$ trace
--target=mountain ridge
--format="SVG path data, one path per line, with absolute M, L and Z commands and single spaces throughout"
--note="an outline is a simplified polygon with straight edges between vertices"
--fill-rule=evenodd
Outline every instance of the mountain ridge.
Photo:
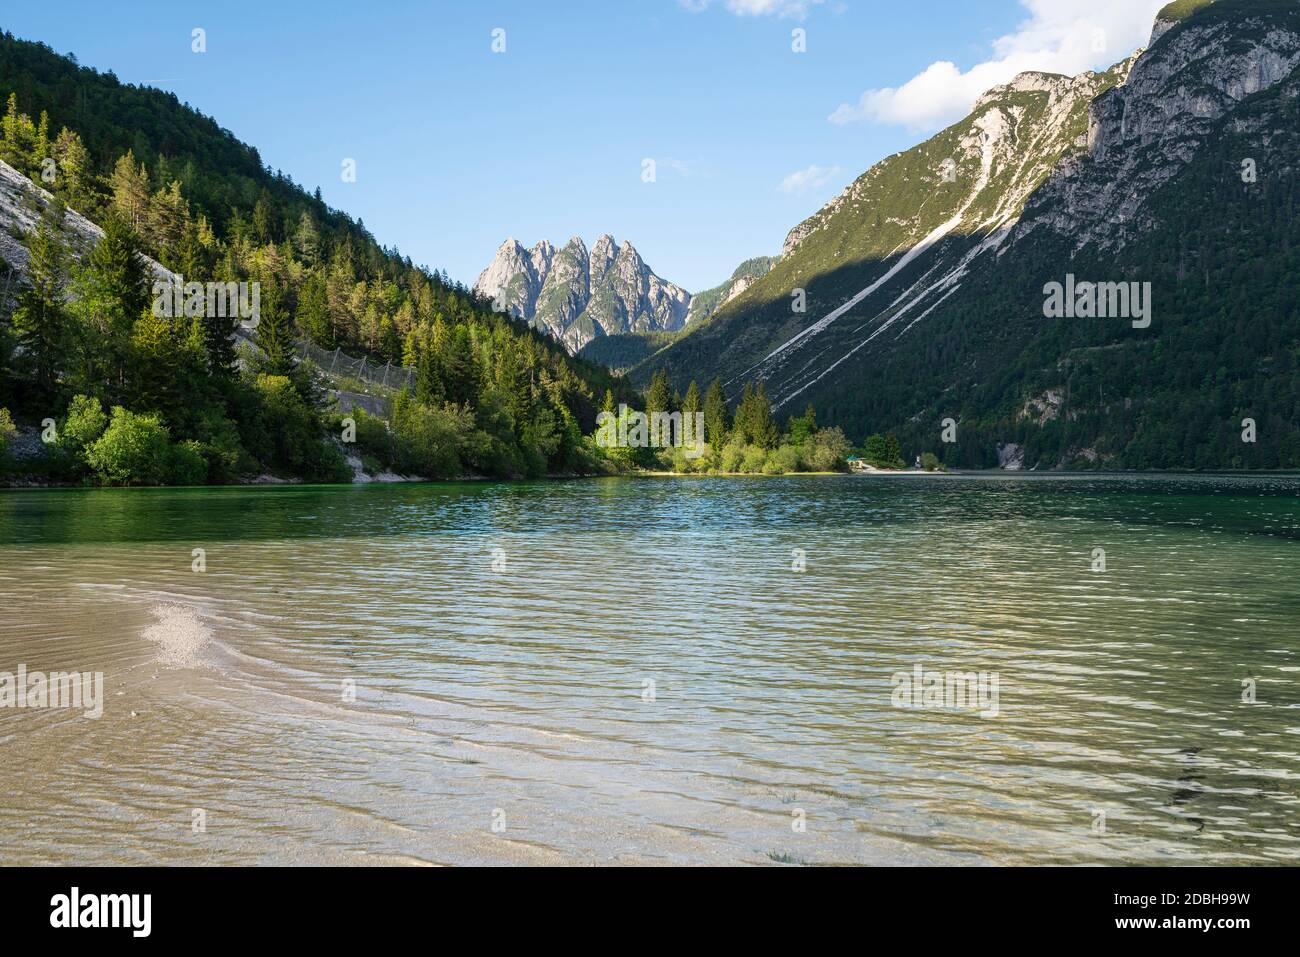
M 1300 414 L 1270 413 L 1279 425 L 1259 449 L 1234 447 L 1225 422 L 1245 417 L 1250 405 L 1291 408 L 1296 402 L 1288 337 L 1296 337 L 1295 308 L 1279 303 L 1263 340 L 1230 341 L 1222 313 L 1247 306 L 1231 282 L 1215 301 L 1208 285 L 1228 259 L 1268 235 L 1256 273 L 1288 254 L 1291 163 L 1279 149 L 1296 125 L 1290 91 L 1300 59 L 1300 5 L 1273 0 L 1220 0 L 1212 4 L 1175 4 L 1156 21 L 1152 44 L 1108 70 L 1070 78 L 1031 72 L 986 92 L 970 115 L 914 148 L 884 159 L 790 233 L 781 262 L 767 277 L 630 371 L 640 385 L 662 368 L 675 385 L 721 377 L 732 399 L 746 382 L 761 379 L 783 413 L 813 401 L 822 420 L 859 432 L 895 430 L 954 465 L 995 466 L 1007 460 L 1000 447 L 1028 448 L 1027 465 L 1149 467 L 1262 462 L 1300 464 L 1293 452 Z M 1154 331 L 1123 330 L 1124 323 L 1056 325 L 1043 319 L 1044 284 L 1091 271 L 1098 280 L 1154 282 L 1159 310 Z M 1257 138 L 1208 181 L 1218 206 L 1195 212 L 1181 192 L 1206 179 L 1211 156 L 1240 139 L 1235 129 L 1253 109 L 1274 111 L 1253 123 Z M 1214 378 L 1215 352 L 1231 355 L 1237 390 L 1194 390 L 1182 378 L 1193 368 Z M 1169 409 L 1181 407 L 1211 430 L 1170 437 Z M 963 441 L 940 445 L 940 420 L 961 419 Z M 1225 249 L 1211 222 L 1219 214 L 1242 230 Z M 1258 161 L 1258 185 L 1243 180 L 1243 160 Z M 1242 205 L 1243 199 L 1268 194 L 1279 209 Z M 1149 396 L 1128 380 L 1140 367 Z M 791 298 L 803 292 L 807 313 L 795 311 Z M 1051 409 L 1044 422 L 1028 411 L 1040 405 Z
M 492 301 L 497 310 L 519 318 L 548 333 L 575 354 L 596 337 L 628 333 L 673 332 L 686 324 L 691 296 L 686 290 L 657 276 L 629 240 L 617 244 L 611 235 L 604 233 L 589 250 L 581 237 L 574 237 L 558 250 L 546 239 L 527 249 L 513 237 L 506 239 L 474 284 L 473 291 Z

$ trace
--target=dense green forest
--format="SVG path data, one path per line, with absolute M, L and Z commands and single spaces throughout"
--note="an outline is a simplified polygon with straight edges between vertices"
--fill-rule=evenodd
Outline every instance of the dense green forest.
M 0 444 L 15 437 L 13 424 L 53 422 L 43 433 L 44 455 L 9 462 L 9 470 L 61 479 L 129 483 L 227 482 L 264 471 L 311 480 L 345 480 L 350 476 L 316 374 L 294 356 L 296 338 L 417 369 L 414 395 L 398 397 L 385 442 L 375 443 L 371 422 L 357 428 L 378 450 L 359 449 L 382 465 L 425 475 L 532 475 L 597 469 L 589 433 L 606 391 L 633 402 L 629 388 L 602 368 L 568 356 L 560 346 L 519 322 L 500 316 L 462 286 L 379 245 L 364 227 L 261 162 L 257 152 L 169 93 L 130 85 L 6 33 L 0 35 L 0 96 L 7 106 L 0 135 L 0 158 L 57 198 L 39 210 L 41 227 L 21 237 L 31 262 L 24 282 L 0 273 L 0 288 L 17 292 L 0 309 Z M 154 276 L 142 253 L 191 282 L 258 282 L 261 294 L 256 353 L 239 360 L 231 338 L 237 319 L 204 316 L 175 321 L 152 314 Z M 105 238 L 86 251 L 65 225 L 66 207 L 104 226 Z
M 597 337 L 585 345 L 578 353 L 581 358 L 615 370 L 626 370 L 641 362 L 674 340 L 681 333 L 675 332 L 652 332 L 648 333 L 620 333 Z
M 852 449 L 840 428 L 819 428 L 814 409 L 810 404 L 801 416 L 790 416 L 783 429 L 776 418 L 762 382 L 746 385 L 733 411 L 725 398 L 721 381 L 715 379 L 703 394 L 695 381 L 691 381 L 684 395 L 673 391 L 665 371 L 655 374 L 644 397 L 645 415 L 680 415 L 685 431 L 671 447 L 609 447 L 598 440 L 598 451 L 619 469 L 662 469 L 684 474 L 759 474 L 778 475 L 801 472 L 842 471 Z M 606 393 L 603 412 L 619 423 L 615 432 L 626 433 L 629 410 L 617 408 L 613 392 Z M 874 464 L 902 468 L 903 462 L 891 457 Z

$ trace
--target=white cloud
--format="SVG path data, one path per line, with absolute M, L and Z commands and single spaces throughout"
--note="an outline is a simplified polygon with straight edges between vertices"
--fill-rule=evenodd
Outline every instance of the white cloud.
M 733 14 L 740 16 L 761 16 L 772 15 L 802 19 L 806 17 L 811 7 L 822 4 L 826 0 L 722 0 L 724 7 Z M 691 12 L 702 12 L 710 7 L 714 0 L 679 0 L 680 5 Z
M 837 166 L 826 167 L 814 164 L 805 169 L 790 174 L 783 179 L 778 188 L 783 192 L 793 195 L 801 195 L 815 189 L 823 187 L 841 172 L 841 167 Z
M 856 104 L 842 103 L 828 119 L 835 125 L 867 120 L 904 125 L 914 129 L 931 129 L 956 120 L 968 113 L 977 98 L 989 88 L 1007 82 L 1019 73 L 1031 70 L 1074 75 L 1090 69 L 1108 68 L 1148 42 L 1156 14 L 1167 0 L 1020 0 L 1030 16 L 1013 33 L 994 40 L 992 57 L 964 71 L 949 61 L 937 61 L 901 86 L 864 91 Z

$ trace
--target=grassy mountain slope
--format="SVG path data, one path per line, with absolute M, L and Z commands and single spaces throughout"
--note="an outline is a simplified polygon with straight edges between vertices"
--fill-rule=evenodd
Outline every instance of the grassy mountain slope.
M 984 243 L 998 241 L 1025 201 L 1064 156 L 1082 150 L 1090 99 L 1124 77 L 1127 64 L 1076 79 L 1036 73 L 988 93 L 975 113 L 913 149 L 887 158 L 859 178 L 842 194 L 791 232 L 782 257 L 773 270 L 703 324 L 632 373 L 636 382 L 646 381 L 656 368 L 666 368 L 675 381 L 688 375 L 704 381 L 720 375 L 735 393 L 747 378 L 765 377 L 777 402 L 792 400 L 802 384 L 793 376 L 787 384 L 774 368 L 795 355 L 776 352 L 788 343 L 819 338 L 819 344 L 840 336 L 839 317 L 871 317 L 889 309 L 896 297 L 926 279 L 936 287 L 962 270 L 964 258 Z M 803 291 L 806 311 L 796 312 L 796 295 Z M 802 359 L 784 374 L 798 373 Z

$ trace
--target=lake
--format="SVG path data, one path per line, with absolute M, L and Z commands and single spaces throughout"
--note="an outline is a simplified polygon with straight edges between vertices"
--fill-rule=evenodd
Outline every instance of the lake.
M 1244 864 L 1300 861 L 1300 479 L 1294 477 L 964 476 L 642 479 L 340 487 L 13 491 L 0 493 L 0 671 L 103 673 L 102 716 L 46 707 L 0 707 L 0 862 L 7 864 L 555 864 Z

